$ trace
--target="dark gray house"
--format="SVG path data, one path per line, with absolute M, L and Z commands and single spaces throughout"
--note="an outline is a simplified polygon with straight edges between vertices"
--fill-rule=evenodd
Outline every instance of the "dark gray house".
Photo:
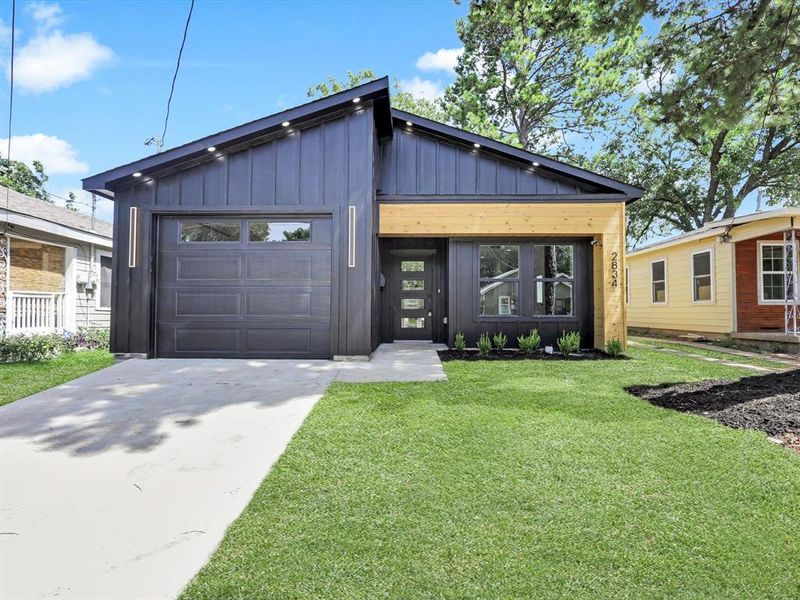
M 564 331 L 580 330 L 585 346 L 602 346 L 607 338 L 625 339 L 624 268 L 624 204 L 641 196 L 642 190 L 606 177 L 391 108 L 386 77 L 86 178 L 84 189 L 115 200 L 112 305 L 112 351 L 159 357 L 331 357 L 368 355 L 383 341 L 416 339 L 449 342 L 461 330 L 472 345 L 481 332 L 505 331 L 511 341 L 535 326 L 548 344 Z

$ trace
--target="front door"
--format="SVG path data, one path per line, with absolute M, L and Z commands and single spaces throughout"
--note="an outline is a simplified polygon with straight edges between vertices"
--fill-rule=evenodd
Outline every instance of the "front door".
M 391 279 L 390 284 L 392 288 L 391 301 L 393 305 L 394 332 L 396 340 L 432 340 L 433 280 L 432 274 L 435 256 L 431 251 L 403 251 L 391 255 Z

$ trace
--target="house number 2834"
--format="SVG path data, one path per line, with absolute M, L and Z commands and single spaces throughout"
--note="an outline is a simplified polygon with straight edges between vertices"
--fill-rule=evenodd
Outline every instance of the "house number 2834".
M 612 287 L 618 287 L 619 271 L 618 253 L 612 250 L 611 255 L 610 267 L 611 269 L 611 283 Z

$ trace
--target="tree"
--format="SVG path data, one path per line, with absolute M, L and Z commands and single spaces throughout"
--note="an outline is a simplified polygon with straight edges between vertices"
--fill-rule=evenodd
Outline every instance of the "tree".
M 569 134 L 587 135 L 614 122 L 618 102 L 630 93 L 631 65 L 641 28 L 637 19 L 622 20 L 605 29 L 597 22 L 610 17 L 603 9 L 603 2 L 555 3 L 544 0 L 484 0 L 471 3 L 467 17 L 457 23 L 457 32 L 465 47 L 456 67 L 457 79 L 445 92 L 444 104 L 451 120 L 461 127 L 535 151 L 563 154 L 570 148 Z
M 402 91 L 397 83 L 394 83 L 391 100 L 393 107 L 430 119 L 444 122 L 448 118 L 440 100 L 429 100 L 422 98 L 417 98 L 408 92 Z M 325 81 L 309 87 L 307 93 L 308 97 L 323 97 L 349 89 L 376 79 L 374 71 L 368 69 L 355 72 L 348 72 L 346 80 L 342 81 L 330 75 Z
M 0 185 L 6 186 L 20 193 L 47 201 L 52 202 L 45 188 L 48 178 L 45 172 L 43 164 L 39 161 L 33 161 L 33 170 L 24 163 L 20 161 L 10 160 L 0 157 Z
M 77 198 L 74 192 L 69 192 L 66 200 L 65 201 L 65 208 L 74 212 L 79 211 L 75 205 Z
M 630 209 L 630 229 L 634 243 L 648 232 L 689 231 L 715 219 L 732 217 L 747 197 L 758 190 L 765 192 L 771 205 L 800 203 L 800 25 L 800 7 L 790 0 L 728 0 L 713 2 L 694 0 L 665 0 L 643 6 L 650 16 L 663 22 L 657 33 L 642 46 L 642 77 L 649 84 L 634 110 L 626 131 L 615 136 L 593 161 L 595 166 L 648 188 L 647 195 Z

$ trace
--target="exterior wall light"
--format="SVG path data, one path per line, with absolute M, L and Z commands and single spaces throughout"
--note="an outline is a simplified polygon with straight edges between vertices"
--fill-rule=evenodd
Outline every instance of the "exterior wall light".
M 138 207 L 130 207 L 129 212 L 129 229 L 128 252 L 128 264 L 129 268 L 133 268 L 137 266 L 138 260 L 138 248 L 139 226 L 139 211 Z
M 290 125 L 290 121 L 285 121 L 281 123 L 282 127 L 288 127 Z
M 133 172 L 133 177 L 134 177 L 138 178 L 142 176 L 142 173 L 140 172 L 135 172 L 134 174 Z
M 355 104 L 359 103 L 361 100 L 361 98 L 360 97 L 357 97 L 353 98 L 352 102 Z
M 217 149 L 216 148 L 215 146 L 211 146 L 207 148 L 208 153 L 209 152 L 213 152 Z
M 480 144 L 476 142 L 476 143 L 473 144 L 473 145 L 476 149 L 481 147 L 481 145 Z

